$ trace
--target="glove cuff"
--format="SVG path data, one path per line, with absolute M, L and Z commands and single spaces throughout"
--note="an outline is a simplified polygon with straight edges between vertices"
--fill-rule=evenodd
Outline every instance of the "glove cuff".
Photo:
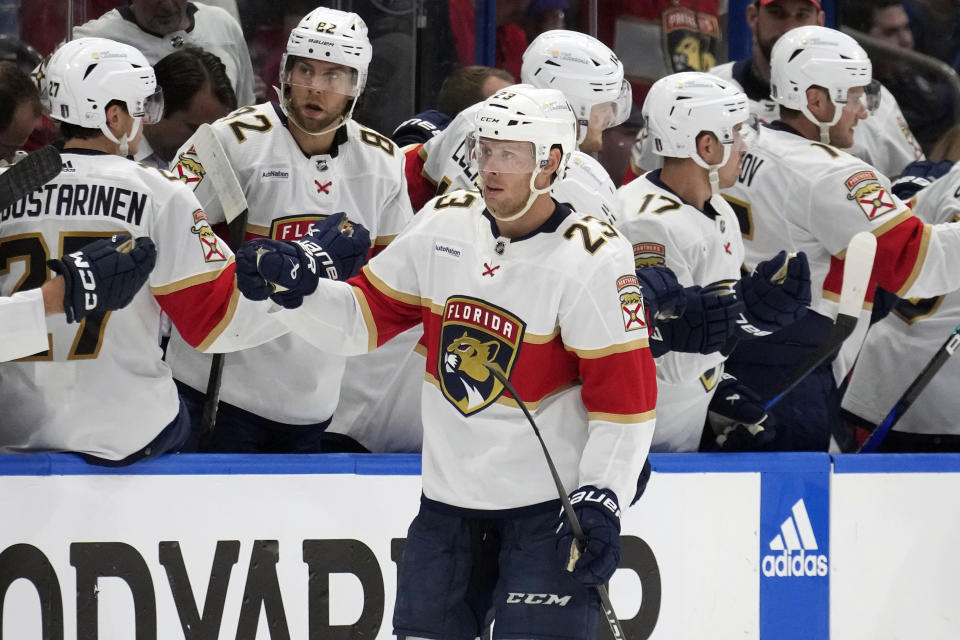
M 63 307 L 67 322 L 70 323 L 79 322 L 81 318 L 77 318 L 74 313 L 74 302 L 72 298 L 72 294 L 74 289 L 74 274 L 70 267 L 61 260 L 57 259 L 52 259 L 47 261 L 47 267 L 57 274 L 64 278 L 64 292 Z
M 592 485 L 585 485 L 570 494 L 569 499 L 573 507 L 590 505 L 601 510 L 619 522 L 621 514 L 616 495 L 613 491 L 605 489 L 599 489 Z

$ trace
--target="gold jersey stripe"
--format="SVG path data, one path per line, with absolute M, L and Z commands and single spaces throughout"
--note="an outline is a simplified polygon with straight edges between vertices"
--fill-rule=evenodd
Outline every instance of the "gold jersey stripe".
M 247 226 L 246 231 L 253 234 L 265 237 L 270 238 L 271 227 L 267 226 L 256 225 L 248 222 Z
M 932 234 L 932 227 L 928 224 L 924 224 L 920 246 L 911 272 L 904 284 L 896 293 L 898 297 L 903 298 L 907 297 L 906 293 L 913 285 L 919 275 L 929 249 L 929 245 Z
M 549 392 L 539 399 L 532 401 L 523 401 L 527 408 L 532 411 L 537 409 L 541 403 L 554 396 L 576 386 L 580 386 L 580 382 L 573 382 L 561 386 Z M 519 405 L 515 399 L 501 396 L 494 403 L 517 409 L 519 409 Z M 443 394 L 443 391 L 437 378 L 431 372 L 426 372 L 424 376 L 424 380 L 434 386 Z
M 368 333 L 368 351 L 373 351 L 378 345 L 378 330 L 372 313 L 370 309 L 364 293 L 359 288 L 354 286 L 355 287 L 351 287 L 361 309 L 363 317 Z
M 373 246 L 386 246 L 390 244 L 397 236 L 397 234 L 393 234 L 391 235 L 379 236 L 374 239 Z
M 209 348 L 212 344 L 222 333 L 232 320 L 239 300 L 240 294 L 239 290 L 234 287 L 228 307 L 220 321 L 210 332 L 207 336 L 196 348 L 200 351 L 204 351 Z
M 638 349 L 648 348 L 648 338 L 644 338 L 625 343 L 617 344 L 598 349 L 577 349 L 564 344 L 565 349 L 573 353 L 582 359 L 595 359 L 604 357 L 610 355 L 632 351 Z
M 589 420 L 596 420 L 616 423 L 619 424 L 631 424 L 644 422 L 655 419 L 656 413 L 654 409 L 636 414 L 617 414 L 602 412 L 588 412 L 587 416 Z
M 230 256 L 222 268 L 217 271 L 211 271 L 191 276 L 182 280 L 158 287 L 151 287 L 151 291 L 155 296 L 166 295 L 194 286 L 216 280 L 234 261 L 234 256 Z
M 424 306 L 420 297 L 395 290 L 374 274 L 369 265 L 365 265 L 362 269 L 368 280 L 375 288 L 385 295 L 395 300 L 409 305 L 418 306 Z

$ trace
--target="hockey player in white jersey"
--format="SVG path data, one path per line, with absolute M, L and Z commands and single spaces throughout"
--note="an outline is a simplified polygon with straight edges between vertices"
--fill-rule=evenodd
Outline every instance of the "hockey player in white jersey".
M 959 283 L 955 276 L 960 254 L 960 227 L 924 225 L 890 190 L 890 182 L 880 171 L 838 148 L 850 145 L 858 122 L 865 118 L 864 89 L 872 80 L 871 62 L 863 50 L 850 36 L 822 27 L 799 27 L 782 36 L 772 48 L 771 91 L 780 106 L 780 119 L 763 128 L 751 148 L 752 163 L 741 171 L 737 184 L 724 192 L 744 215 L 746 263 L 781 249 L 805 251 L 810 263 L 812 286 L 811 309 L 800 322 L 776 334 L 741 344 L 728 361 L 728 369 L 766 398 L 784 379 L 792 367 L 820 344 L 836 316 L 846 247 L 854 233 L 866 230 L 877 236 L 878 248 L 871 282 L 901 297 L 927 297 L 955 289 Z M 772 408 L 785 439 L 784 448 L 823 450 L 828 446 L 830 430 L 847 439 L 839 423 L 839 401 L 836 384 L 828 361 Z M 866 332 L 869 311 L 865 311 L 856 331 L 846 342 L 832 366 L 838 380 L 846 376 Z M 872 285 L 868 292 L 867 307 L 872 303 Z
M 166 312 L 191 346 L 207 351 L 221 351 L 250 346 L 285 333 L 285 328 L 269 319 L 266 305 L 242 298 L 235 287 L 233 254 L 214 235 L 197 198 L 170 174 L 134 163 L 125 157 L 135 152 L 142 132 L 140 123 L 158 118 L 163 109 L 153 71 L 142 54 L 130 46 L 98 38 L 80 38 L 58 48 L 42 71 L 42 92 L 51 116 L 59 121 L 65 141 L 62 172 L 47 184 L 0 212 L 0 291 L 5 295 L 36 286 L 48 278 L 46 260 L 59 259 L 55 269 L 63 274 L 78 266 L 76 251 L 92 240 L 124 233 L 138 239 L 141 253 L 146 235 L 157 243 L 156 265 L 144 286 L 122 310 L 105 312 L 80 301 L 65 304 L 67 315 L 46 318 L 48 336 L 44 350 L 24 359 L 0 365 L 0 402 L 5 409 L 0 431 L 0 451 L 74 451 L 99 464 L 126 464 L 181 447 L 190 435 L 190 423 L 157 342 L 161 311 Z M 93 264 L 94 279 L 101 267 Z M 88 273 L 75 276 L 87 281 Z
M 373 254 L 383 249 L 412 217 L 404 180 L 402 154 L 388 138 L 357 123 L 350 117 L 366 80 L 371 51 L 364 22 L 355 14 L 319 7 L 304 17 L 291 33 L 281 67 L 279 102 L 243 108 L 212 125 L 244 190 L 249 209 L 246 236 L 296 241 L 320 220 L 341 211 L 350 222 L 364 225 L 374 240 Z M 344 357 L 320 352 L 296 336 L 290 336 L 225 357 L 214 449 L 220 451 L 325 451 L 321 438 L 337 405 L 345 364 Z M 196 413 L 206 390 L 211 359 L 193 349 L 176 335 L 172 337 L 167 355 L 185 398 Z M 188 140 L 179 153 L 175 172 L 193 188 L 213 224 L 224 221 L 221 205 Z M 351 374 L 366 383 L 361 372 Z
M 652 171 L 618 190 L 617 227 L 633 245 L 636 267 L 647 292 L 657 288 L 646 281 L 644 267 L 665 266 L 672 270 L 685 288 L 685 312 L 673 321 L 657 323 L 651 347 L 657 359 L 658 399 L 658 427 L 653 440 L 653 451 L 695 451 L 699 448 L 709 405 L 714 410 L 719 441 L 728 446 L 738 439 L 740 448 L 761 448 L 773 439 L 773 425 L 757 402 L 750 402 L 751 392 L 723 372 L 722 345 L 732 338 L 748 339 L 771 332 L 803 314 L 809 301 L 809 274 L 803 253 L 785 264 L 785 253 L 759 265 L 756 274 L 741 279 L 743 248 L 736 217 L 718 190 L 735 183 L 745 151 L 741 130 L 749 116 L 746 96 L 734 85 L 707 73 L 687 72 L 664 77 L 652 86 L 643 106 L 645 129 L 665 162 L 662 170 Z M 768 277 L 782 269 L 784 278 L 775 285 Z
M 603 584 L 616 569 L 619 552 L 619 507 L 630 500 L 653 433 L 656 387 L 641 298 L 628 243 L 609 225 L 591 216 L 581 217 L 550 197 L 550 180 L 561 179 L 576 138 L 571 109 L 560 92 L 515 84 L 490 97 L 476 115 L 473 152 L 483 191 L 454 191 L 432 200 L 401 235 L 348 283 L 320 280 L 300 308 L 274 314 L 299 334 L 325 348 L 353 354 L 375 348 L 406 328 L 423 323 L 427 362 L 422 392 L 424 432 L 422 508 L 411 526 L 398 580 L 393 633 L 412 638 L 473 638 L 479 635 L 488 609 L 495 610 L 497 637 L 536 638 L 594 638 L 599 606 L 589 585 Z M 511 377 L 521 399 L 535 415 L 565 487 L 580 487 L 573 502 L 589 541 L 578 560 L 570 556 L 572 539 L 567 523 L 557 528 L 558 499 L 537 442 L 517 403 L 488 370 L 489 365 Z M 277 243 L 260 240 L 241 250 L 245 274 L 259 262 L 262 279 L 237 281 L 244 294 L 261 297 L 269 280 L 296 291 L 302 284 L 275 257 Z M 511 591 L 557 594 L 570 599 L 561 607 L 546 607 L 512 598 Z M 495 567 L 493 572 L 461 570 L 470 567 Z
M 940 296 L 900 300 L 889 314 L 869 329 L 842 400 L 843 409 L 853 414 L 866 429 L 870 430 L 884 419 L 891 408 L 960 323 L 960 294 L 955 291 Z M 896 452 L 960 452 L 960 430 L 956 425 L 956 416 L 960 409 L 960 398 L 956 391 L 960 382 L 960 360 L 950 358 L 894 426 L 880 445 L 879 451 Z M 893 187 L 895 193 L 910 202 L 917 217 L 929 224 L 956 222 L 960 217 L 960 165 L 941 160 L 941 163 L 920 162 L 910 166 Z
M 771 123 L 779 118 L 779 104 L 770 97 L 770 59 L 772 48 L 779 37 L 791 29 L 800 26 L 824 26 L 825 15 L 818 0 L 755 0 L 746 7 L 747 22 L 753 35 L 753 49 L 751 58 L 726 63 L 713 68 L 710 72 L 738 83 L 750 99 L 751 112 L 760 123 Z M 880 92 L 871 115 L 857 128 L 852 145 L 844 149 L 880 170 L 884 175 L 896 177 L 907 164 L 923 157 L 922 149 L 910 129 L 894 96 L 884 87 L 875 82 L 875 88 Z M 624 180 L 625 184 L 645 170 L 651 170 L 659 166 L 656 156 L 648 144 L 639 135 L 631 153 L 631 163 Z

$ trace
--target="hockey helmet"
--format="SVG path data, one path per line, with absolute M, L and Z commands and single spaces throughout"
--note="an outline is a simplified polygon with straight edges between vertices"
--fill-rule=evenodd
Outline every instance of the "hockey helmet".
M 711 133 L 722 143 L 724 154 L 720 166 L 727 162 L 735 140 L 734 132 L 737 125 L 749 120 L 749 104 L 746 95 L 732 83 L 716 76 L 700 72 L 682 72 L 659 79 L 651 88 L 642 108 L 645 125 L 645 134 L 657 155 L 679 158 L 691 158 L 701 166 L 710 169 L 697 150 L 697 136 L 703 132 Z
M 586 34 L 567 30 L 551 30 L 540 34 L 524 51 L 521 72 L 521 82 L 537 87 L 555 89 L 562 92 L 573 108 L 580 126 L 577 143 L 581 144 L 585 139 L 588 125 L 600 126 L 601 130 L 619 125 L 629 117 L 632 103 L 632 89 L 624 79 L 623 65 L 613 52 L 600 41 Z
M 364 90 L 372 54 L 372 49 L 367 33 L 367 26 L 357 14 L 319 6 L 307 14 L 291 32 L 286 47 L 280 66 L 281 84 L 305 84 L 321 89 L 332 90 L 355 98 Z M 293 56 L 335 63 L 353 69 L 356 73 L 350 78 L 321 77 L 317 78 L 289 78 L 292 64 L 287 65 Z

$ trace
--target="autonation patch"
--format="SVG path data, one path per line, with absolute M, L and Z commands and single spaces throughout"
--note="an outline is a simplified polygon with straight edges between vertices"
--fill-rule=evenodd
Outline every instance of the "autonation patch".
M 760 580 L 760 637 L 780 640 L 822 638 L 829 637 L 829 481 L 830 465 L 829 456 L 824 455 L 821 463 L 806 465 L 805 471 L 788 473 L 775 470 L 761 471 Z

